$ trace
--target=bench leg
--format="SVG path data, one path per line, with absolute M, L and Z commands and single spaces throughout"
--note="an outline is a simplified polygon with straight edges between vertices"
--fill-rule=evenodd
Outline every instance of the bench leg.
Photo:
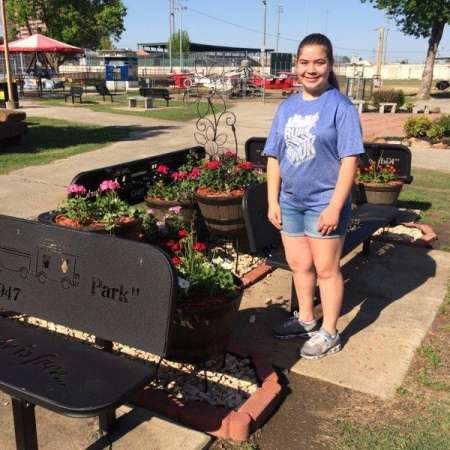
M 14 424 L 15 431 L 16 445 L 17 450 L 38 450 L 35 414 L 35 406 L 23 400 L 12 398 L 12 404 Z
M 105 412 L 99 415 L 99 428 L 101 433 L 105 435 L 109 433 L 112 429 L 115 423 L 116 419 L 115 409 L 113 409 Z
M 370 239 L 368 239 L 363 242 L 362 255 L 366 257 L 368 257 L 370 254 L 370 246 L 371 244 Z

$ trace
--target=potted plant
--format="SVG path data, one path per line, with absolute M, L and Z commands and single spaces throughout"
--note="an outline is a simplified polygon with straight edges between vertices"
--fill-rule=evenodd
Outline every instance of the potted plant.
M 381 164 L 382 156 L 378 161 L 370 160 L 368 166 L 358 169 L 357 179 L 359 190 L 359 194 L 362 198 L 362 202 L 366 202 L 375 204 L 394 205 L 397 200 L 404 183 L 398 178 L 395 166 L 390 164 Z
M 152 239 L 152 243 L 159 245 L 167 251 L 176 270 L 178 279 L 177 301 L 171 331 L 170 349 L 168 358 L 188 362 L 197 362 L 206 360 L 224 351 L 232 331 L 235 313 L 238 311 L 243 292 L 242 281 L 232 273 L 232 264 L 213 254 L 208 254 L 207 245 L 197 240 L 196 234 L 183 219 L 182 211 L 174 208 L 165 217 L 162 222 L 154 216 L 152 209 L 148 211 L 143 221 L 144 229 Z
M 57 210 L 53 220 L 59 225 L 90 231 L 105 233 L 116 233 L 134 226 L 140 222 L 140 214 L 138 210 L 132 207 L 118 196 L 118 192 L 120 185 L 117 181 L 111 180 L 104 180 L 100 185 L 97 191 L 89 192 L 83 185 L 72 184 L 67 187 L 68 198 Z
M 224 153 L 218 154 L 203 163 L 199 180 L 199 186 L 195 194 L 200 210 L 208 228 L 212 231 L 221 233 L 228 232 L 236 233 L 245 228 L 242 213 L 242 198 L 247 187 L 262 180 L 262 173 L 254 168 L 251 162 L 240 160 L 235 152 L 230 150 Z
M 181 206 L 186 221 L 192 221 L 195 217 L 197 209 L 197 205 L 195 199 L 195 192 L 197 188 L 200 175 L 199 162 L 195 154 L 190 153 L 187 158 L 187 162 L 181 166 L 175 171 L 171 171 L 167 165 L 161 164 L 156 167 L 153 182 L 149 189 L 145 198 L 146 204 L 153 209 L 155 216 L 161 220 L 171 207 Z

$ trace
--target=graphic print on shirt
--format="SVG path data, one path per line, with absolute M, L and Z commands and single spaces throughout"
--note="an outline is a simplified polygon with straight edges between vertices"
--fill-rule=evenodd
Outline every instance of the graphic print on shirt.
M 315 113 L 314 115 L 304 115 L 296 114 L 289 118 L 284 129 L 284 136 L 286 144 L 286 154 L 290 163 L 294 165 L 300 165 L 316 157 L 316 150 L 314 146 L 315 136 L 311 131 L 314 127 L 319 119 L 319 113 Z

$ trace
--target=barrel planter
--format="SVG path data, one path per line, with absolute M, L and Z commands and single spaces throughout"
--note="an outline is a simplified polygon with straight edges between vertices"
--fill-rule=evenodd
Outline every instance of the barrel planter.
M 242 209 L 242 202 L 244 191 L 237 191 L 229 195 L 219 194 L 207 194 L 201 190 L 196 191 L 196 197 L 200 211 L 210 232 L 226 235 L 238 234 L 244 230 L 245 226 Z
M 168 359 L 184 362 L 195 363 L 202 362 L 222 353 L 226 350 L 235 322 L 235 316 L 239 309 L 243 293 L 242 281 L 238 279 L 239 286 L 233 298 L 221 299 L 199 299 L 197 303 L 195 299 L 185 302 L 176 307 L 172 323 Z
M 193 219 L 195 219 L 196 215 L 198 212 L 198 207 L 197 202 L 193 200 L 177 201 L 167 200 L 154 197 L 150 197 L 146 196 L 145 201 L 146 205 L 154 211 L 154 216 L 159 220 L 163 220 L 165 215 L 168 213 L 170 208 L 179 206 L 182 208 L 181 213 L 186 223 L 191 223 Z
M 374 204 L 387 205 L 391 205 L 395 204 L 398 198 L 403 186 L 403 181 L 394 181 L 387 183 L 371 183 L 369 182 L 359 183 L 359 187 L 360 193 L 362 200 L 368 203 Z

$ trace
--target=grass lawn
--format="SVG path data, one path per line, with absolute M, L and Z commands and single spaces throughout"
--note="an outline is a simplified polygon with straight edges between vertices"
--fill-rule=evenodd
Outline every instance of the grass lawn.
M 413 169 L 412 174 L 414 178 L 413 182 L 409 185 L 404 186 L 399 199 L 399 206 L 414 209 L 419 209 L 421 212 L 421 221 L 431 225 L 441 225 L 450 224 L 450 210 L 449 206 L 450 190 L 450 174 L 431 170 L 421 169 Z
M 64 158 L 81 153 L 95 150 L 122 139 L 126 138 L 133 129 L 132 127 L 107 127 L 87 125 L 58 120 L 36 117 L 32 117 L 27 120 L 29 127 L 28 132 L 19 144 L 3 149 L 0 153 L 0 174 L 5 174 L 13 170 L 32 165 L 42 165 L 57 159 Z
M 177 121 L 186 121 L 198 118 L 197 104 L 193 101 L 185 103 L 180 100 L 171 100 L 167 108 L 166 103 L 163 99 L 154 99 L 154 109 L 149 110 L 131 109 L 128 106 L 128 96 L 125 94 L 114 96 L 114 102 L 112 103 L 108 100 L 103 102 L 102 96 L 92 95 L 83 96 L 83 104 L 75 103 L 73 106 L 70 100 L 65 103 L 63 98 L 42 98 L 38 100 L 42 104 L 72 107 L 87 107 L 94 111 L 105 112 L 117 114 L 133 115 L 137 116 Z M 223 104 L 219 102 L 214 104 L 214 111 L 219 112 L 224 110 Z M 203 100 L 200 106 L 200 112 L 203 114 L 207 112 L 207 105 Z M 143 101 L 138 101 L 138 106 L 143 107 Z M 128 95 L 131 97 L 136 97 L 136 95 Z M 227 104 L 227 109 L 232 105 Z

